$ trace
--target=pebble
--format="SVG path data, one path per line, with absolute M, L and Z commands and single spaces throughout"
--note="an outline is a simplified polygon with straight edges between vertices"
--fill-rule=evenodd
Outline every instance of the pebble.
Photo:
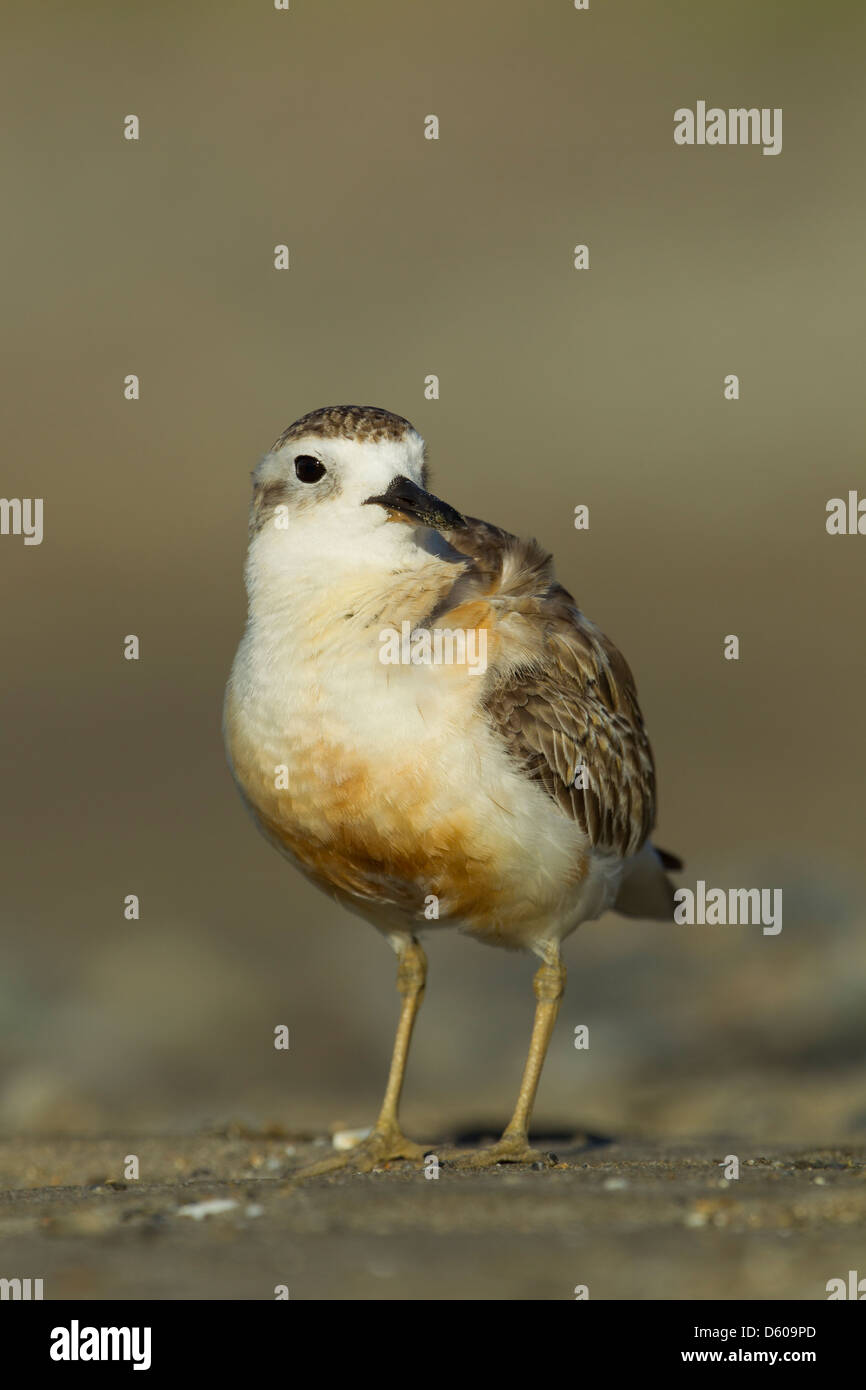
M 345 1151 L 355 1147 L 371 1134 L 370 1127 L 361 1129 L 348 1129 L 335 1132 L 332 1137 L 332 1147 L 339 1151 Z
M 222 1214 L 237 1207 L 239 1202 L 229 1199 L 221 1199 L 215 1198 L 187 1205 L 179 1209 L 177 1215 L 186 1216 L 199 1221 L 204 1219 L 208 1216 Z

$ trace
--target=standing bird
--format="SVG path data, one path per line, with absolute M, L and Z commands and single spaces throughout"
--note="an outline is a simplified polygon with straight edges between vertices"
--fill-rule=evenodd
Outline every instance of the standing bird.
M 420 1160 L 428 1150 L 401 1134 L 398 1107 L 413 1026 L 425 988 L 426 959 L 416 933 L 423 928 L 453 926 L 490 945 L 533 951 L 543 961 L 533 983 L 537 1002 L 529 1052 L 514 1114 L 498 1143 L 454 1160 L 466 1168 L 543 1159 L 529 1144 L 528 1128 L 538 1082 L 565 985 L 560 943 L 580 924 L 612 908 L 629 916 L 672 919 L 673 889 L 664 871 L 680 862 L 649 844 L 655 811 L 654 765 L 630 670 L 622 656 L 554 579 L 551 558 L 538 545 L 458 512 L 426 490 L 425 442 L 406 419 L 376 407 L 340 406 L 312 411 L 287 428 L 254 472 L 246 576 L 249 616 L 227 686 L 224 725 L 229 760 L 238 789 L 262 831 L 306 876 L 383 932 L 398 956 L 397 984 L 402 1003 L 385 1097 L 375 1129 L 357 1147 L 313 1165 L 306 1174 L 347 1166 L 364 1171 L 396 1158 Z

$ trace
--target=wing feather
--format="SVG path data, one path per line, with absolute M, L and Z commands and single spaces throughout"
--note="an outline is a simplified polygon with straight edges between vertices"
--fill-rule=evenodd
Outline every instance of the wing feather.
M 459 583 L 460 595 L 452 595 L 448 608 L 482 593 L 498 617 L 499 655 L 490 670 L 484 700 L 486 710 L 514 762 L 547 792 L 565 814 L 579 823 L 595 847 L 626 857 L 636 854 L 654 828 L 656 795 L 654 763 L 631 671 L 618 649 L 579 609 L 571 595 L 554 580 L 551 557 L 533 541 L 523 541 L 481 521 L 469 518 L 466 526 L 447 534 L 449 543 L 473 562 Z

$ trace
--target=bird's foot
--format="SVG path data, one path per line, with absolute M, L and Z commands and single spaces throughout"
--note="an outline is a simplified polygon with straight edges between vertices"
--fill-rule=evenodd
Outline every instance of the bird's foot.
M 375 1128 L 366 1138 L 347 1150 L 332 1154 L 305 1167 L 292 1176 L 293 1180 L 305 1179 L 343 1170 L 367 1173 L 399 1160 L 407 1160 L 417 1164 L 422 1163 L 425 1155 L 433 1151 L 429 1146 L 425 1147 L 407 1138 L 397 1127 Z
M 516 1164 L 551 1167 L 557 1162 L 556 1156 L 530 1147 L 527 1136 L 523 1134 L 506 1134 L 496 1143 L 477 1150 L 447 1152 L 442 1155 L 442 1159 L 450 1167 L 457 1170 L 481 1170 L 501 1164 Z

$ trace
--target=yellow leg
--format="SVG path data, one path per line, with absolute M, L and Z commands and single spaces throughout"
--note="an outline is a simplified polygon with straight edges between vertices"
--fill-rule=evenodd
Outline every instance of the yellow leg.
M 452 1161 L 457 1168 L 483 1168 L 502 1162 L 528 1163 L 548 1160 L 542 1153 L 530 1148 L 528 1130 L 542 1069 L 565 987 L 566 969 L 560 958 L 558 948 L 553 949 L 534 977 L 534 990 L 537 1002 L 528 1055 L 514 1112 L 501 1138 L 495 1145 L 473 1152 L 457 1155 Z
M 425 993 L 427 966 L 426 956 L 419 942 L 414 938 L 410 938 L 408 944 L 401 950 L 398 963 L 397 986 L 402 1002 L 385 1094 L 374 1133 L 399 1133 L 398 1112 L 414 1025 Z
M 414 1024 L 424 995 L 427 966 L 426 956 L 420 944 L 414 937 L 400 938 L 395 948 L 398 952 L 397 988 L 402 1002 L 385 1094 L 377 1122 L 370 1135 L 350 1150 L 330 1156 L 301 1170 L 296 1176 L 304 1178 L 347 1168 L 366 1173 L 390 1160 L 403 1159 L 420 1161 L 429 1150 L 404 1136 L 399 1126 L 398 1111 Z

